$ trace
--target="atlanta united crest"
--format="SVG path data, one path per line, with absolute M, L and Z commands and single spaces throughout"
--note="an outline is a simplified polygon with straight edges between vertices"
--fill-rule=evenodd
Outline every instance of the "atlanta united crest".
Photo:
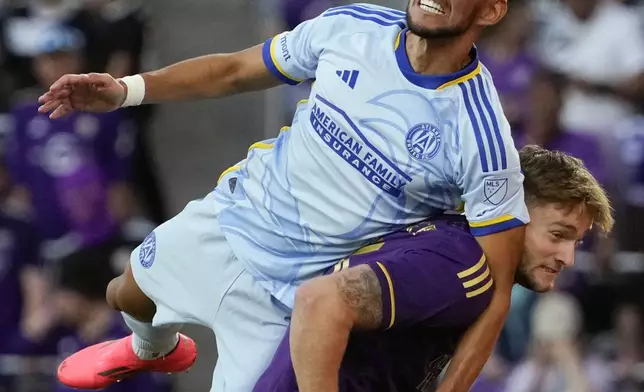
M 139 254 L 139 259 L 142 266 L 147 269 L 151 267 L 154 262 L 155 258 L 156 250 L 156 237 L 154 231 L 147 236 L 143 242 L 140 247 Z
M 407 149 L 411 156 L 418 160 L 425 161 L 429 160 L 435 157 L 440 150 L 442 138 L 440 131 L 436 126 L 428 123 L 422 123 L 411 128 L 407 135 L 406 142 Z

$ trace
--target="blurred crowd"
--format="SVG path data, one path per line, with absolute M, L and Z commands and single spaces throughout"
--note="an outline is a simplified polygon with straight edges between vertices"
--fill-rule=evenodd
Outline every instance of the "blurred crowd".
M 0 204 L 0 352 L 0 392 L 67 391 L 53 377 L 57 364 L 65 357 L 88 345 L 126 335 L 127 331 L 119 314 L 109 309 L 104 297 L 108 283 L 124 269 L 130 253 L 155 225 L 166 218 L 147 139 L 152 107 L 142 107 L 103 114 L 74 114 L 56 122 L 37 112 L 37 98 L 57 79 L 66 73 L 106 72 L 118 77 L 140 72 L 147 33 L 146 15 L 136 0 L 26 0 L 0 2 Z M 142 375 L 118 384 L 110 391 L 170 391 L 170 380 L 166 376 Z
M 146 106 L 104 114 L 76 114 L 55 122 L 37 113 L 37 97 L 57 78 L 66 73 L 107 72 L 116 77 L 141 72 L 148 29 L 146 16 L 137 0 L 0 0 L 0 269 L 0 392 L 66 391 L 51 375 L 61 359 L 85 346 L 127 333 L 119 315 L 108 308 L 103 296 L 109 281 L 123 269 L 132 250 L 157 223 L 167 219 L 149 143 L 149 125 L 154 108 Z M 644 1 L 610 0 L 510 0 L 510 12 L 502 24 L 489 29 L 478 45 L 479 54 L 493 76 L 518 148 L 529 143 L 565 151 L 583 160 L 611 194 L 617 219 L 616 232 L 607 239 L 591 233 L 578 250 L 576 268 L 565 272 L 555 293 L 540 296 L 516 286 L 511 313 L 495 354 L 473 390 L 481 392 L 644 392 L 644 349 L 642 321 L 644 302 L 644 232 L 639 226 L 644 220 Z M 284 29 L 289 29 L 329 7 L 348 2 L 337 0 L 276 0 Z M 170 391 L 172 382 L 165 376 L 142 375 L 115 385 L 110 391 Z M 284 99 L 292 103 L 307 93 L 307 85 L 289 91 Z

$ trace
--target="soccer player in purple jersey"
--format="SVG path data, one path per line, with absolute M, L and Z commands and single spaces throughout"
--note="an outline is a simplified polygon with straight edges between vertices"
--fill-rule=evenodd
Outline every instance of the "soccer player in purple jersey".
M 484 253 L 471 233 L 464 216 L 445 216 L 408 227 L 406 230 L 385 236 L 382 240 L 366 247 L 340 262 L 327 276 L 314 279 L 302 286 L 297 297 L 290 331 L 279 346 L 271 364 L 256 386 L 256 392 L 297 392 L 303 364 L 318 359 L 291 357 L 291 352 L 307 352 L 306 348 L 330 341 L 339 348 L 342 355 L 323 359 L 339 369 L 339 391 L 344 392 L 365 392 L 426 391 L 450 360 L 460 339 L 490 303 L 493 283 Z M 525 176 L 525 195 L 531 218 L 527 228 L 523 255 L 515 279 L 516 283 L 539 293 L 551 290 L 561 269 L 573 266 L 576 246 L 593 225 L 606 234 L 611 230 L 613 223 L 610 203 L 603 189 L 577 158 L 528 145 L 521 152 L 521 163 Z

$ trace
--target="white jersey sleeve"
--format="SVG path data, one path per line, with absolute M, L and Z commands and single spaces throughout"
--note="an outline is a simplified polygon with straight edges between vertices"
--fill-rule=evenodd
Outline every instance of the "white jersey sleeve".
M 480 76 L 460 85 L 463 95 L 463 112 L 460 116 L 460 136 L 462 140 L 460 178 L 460 185 L 466 215 L 473 235 L 482 236 L 499 232 L 529 223 L 529 216 L 524 198 L 523 179 L 518 152 L 512 139 L 509 124 L 505 117 L 490 78 L 486 76 L 487 72 L 483 71 Z
M 379 28 L 390 28 L 396 26 L 403 30 L 405 26 L 405 12 L 394 10 L 370 4 L 356 3 L 328 9 L 317 17 L 303 22 L 291 31 L 284 32 L 266 41 L 263 48 L 263 59 L 266 66 L 273 75 L 285 83 L 292 85 L 296 85 L 306 80 L 315 79 L 319 59 L 324 49 L 337 44 L 341 48 L 346 47 L 347 42 L 339 37 L 348 37 L 359 33 L 372 32 Z
M 314 79 L 319 57 L 322 51 L 324 42 L 328 40 L 332 32 L 335 18 L 327 17 L 323 14 L 313 19 L 303 22 L 291 31 L 284 32 L 266 41 L 263 48 L 263 59 L 266 66 L 273 75 L 283 82 L 295 86 L 305 80 Z

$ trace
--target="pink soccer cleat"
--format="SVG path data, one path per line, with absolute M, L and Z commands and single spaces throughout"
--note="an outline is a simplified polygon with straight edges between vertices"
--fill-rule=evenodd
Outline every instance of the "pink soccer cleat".
M 152 360 L 143 360 L 137 357 L 132 348 L 132 336 L 97 344 L 86 348 L 67 358 L 60 365 L 57 372 L 57 377 L 62 384 L 77 389 L 96 390 L 105 388 L 112 384 L 136 373 L 145 371 L 154 372 L 174 373 L 186 371 L 194 364 L 197 356 L 197 350 L 195 342 L 185 335 L 179 334 L 179 341 L 175 349 L 162 357 Z

